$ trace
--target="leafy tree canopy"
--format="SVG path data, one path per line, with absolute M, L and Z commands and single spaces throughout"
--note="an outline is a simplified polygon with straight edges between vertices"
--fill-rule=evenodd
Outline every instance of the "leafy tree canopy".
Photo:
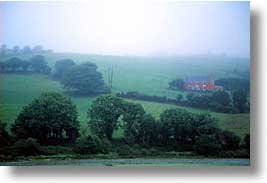
M 7 146 L 12 144 L 13 140 L 11 136 L 10 136 L 6 130 L 6 124 L 4 123 L 0 120 L 0 147 L 2 147 Z
M 226 91 L 217 91 L 215 92 L 214 92 L 212 96 L 212 100 L 217 103 L 224 106 L 229 106 L 231 102 L 231 99 L 229 95 Z
M 220 78 L 222 79 L 215 80 L 216 85 L 218 85 L 223 86 L 225 90 L 234 91 L 239 89 L 243 89 L 247 92 L 249 92 L 250 88 L 250 83 L 249 79 L 233 78 Z M 249 74 L 249 71 L 248 72 Z
M 184 90 L 184 85 L 185 83 L 183 79 L 181 78 L 177 78 L 179 79 L 173 80 L 170 82 L 169 83 L 169 88 L 171 89 Z
M 64 72 L 61 82 L 64 86 L 64 88 L 68 90 L 72 90 L 76 91 L 81 94 L 90 94 L 105 93 L 109 91 L 105 84 L 101 73 L 97 71 L 97 66 L 92 63 L 88 62 L 83 64 L 74 66 L 69 69 L 67 70 L 69 71 Z
M 233 101 L 234 105 L 241 113 L 246 111 L 247 97 L 246 91 L 244 89 L 241 89 L 234 91 L 233 96 Z
M 123 100 L 117 97 L 110 95 L 103 95 L 98 97 L 93 101 L 93 102 L 89 110 L 88 111 L 88 116 L 91 118 L 90 123 L 93 131 L 98 135 L 108 137 L 106 138 L 111 139 L 113 131 L 116 126 L 117 121 L 120 116 L 123 112 Z
M 75 65 L 75 62 L 73 60 L 69 59 L 63 59 L 58 61 L 57 61 L 55 65 L 55 76 L 60 79 L 62 78 L 64 72 L 71 68 L 71 67 Z
M 35 72 L 40 73 L 49 74 L 51 72 L 51 68 L 48 65 L 47 61 L 46 61 L 44 56 L 40 55 L 37 55 L 33 56 L 31 59 L 30 57 L 30 62 L 31 66 Z
M 25 107 L 22 111 L 18 116 L 12 128 L 12 130 L 18 139 L 28 138 L 29 137 L 37 139 L 39 143 L 44 144 L 57 144 L 66 142 L 69 143 L 74 143 L 78 135 L 78 130 L 79 124 L 77 120 L 77 112 L 76 107 L 71 101 L 60 94 L 52 92 L 41 94 L 39 98 L 35 99 L 32 103 Z

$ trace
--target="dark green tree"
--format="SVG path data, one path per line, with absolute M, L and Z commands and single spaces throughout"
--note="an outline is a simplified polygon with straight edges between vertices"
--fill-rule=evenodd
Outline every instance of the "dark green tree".
M 15 135 L 17 139 L 23 139 L 31 137 L 37 139 L 39 143 L 44 144 L 53 144 L 70 143 L 74 143 L 78 135 L 79 122 L 77 120 L 77 113 L 76 106 L 67 98 L 60 94 L 51 92 L 41 94 L 39 98 L 35 99 L 32 103 L 27 106 L 23 108 L 22 112 L 20 113 L 15 121 L 14 125 L 12 126 L 12 130 Z
M 131 144 L 135 143 L 141 127 L 141 125 L 144 119 L 145 112 L 141 104 L 136 104 L 128 102 L 124 102 L 123 105 L 123 120 L 125 123 L 124 136 L 127 143 Z
M 223 106 L 229 106 L 231 102 L 231 99 L 229 95 L 226 91 L 217 91 L 213 93 L 212 98 L 213 102 L 215 102 Z
M 185 83 L 183 79 L 181 78 L 179 78 L 170 82 L 169 83 L 169 88 L 174 89 L 180 90 L 184 90 L 184 85 Z
M 136 141 L 140 144 L 147 147 L 150 147 L 159 145 L 160 136 L 161 132 L 161 126 L 160 122 L 157 122 L 153 116 L 149 114 L 145 114 L 143 117 L 139 127 L 138 134 L 136 138 Z
M 226 150 L 233 150 L 231 151 L 237 150 L 239 149 L 241 140 L 240 137 L 239 137 L 232 132 L 225 130 L 220 133 L 220 139 L 222 146 L 223 149 Z
M 194 146 L 193 147 L 194 151 L 201 155 L 209 156 L 210 155 L 215 155 L 219 153 L 222 149 L 222 146 L 220 142 L 215 134 L 211 135 L 203 135 L 196 139 L 196 142 Z
M 190 93 L 186 95 L 186 98 L 191 104 L 195 96 L 193 93 Z
M 209 114 L 196 114 L 180 109 L 169 109 L 162 112 L 160 116 L 160 120 L 162 124 L 161 134 L 163 138 L 163 142 L 168 145 L 172 146 L 174 148 L 181 147 L 185 144 L 188 148 L 192 148 L 192 145 L 195 144 L 196 139 L 201 136 L 214 134 L 217 130 L 215 123 L 216 119 L 215 119 Z
M 10 153 L 15 154 L 21 156 L 21 155 L 26 156 L 30 156 L 39 155 L 43 153 L 40 145 L 37 141 L 36 139 L 32 138 L 29 138 L 25 139 L 19 139 L 11 148 L 12 152 Z
M 11 145 L 13 143 L 13 139 L 8 133 L 6 130 L 6 124 L 4 123 L 0 120 L 0 148 L 2 147 Z
M 242 89 L 240 89 L 235 91 L 234 90 L 233 97 L 233 101 L 234 105 L 241 113 L 245 112 L 246 109 L 247 97 L 246 91 Z
M 178 94 L 176 98 L 177 102 L 181 102 L 183 98 L 183 95 L 182 94 Z
M 80 154 L 90 154 L 103 153 L 107 153 L 111 150 L 111 146 L 110 142 L 106 139 L 100 139 L 98 136 L 94 135 L 89 135 L 85 138 L 79 139 L 74 148 L 74 151 Z
M 30 68 L 30 64 L 27 60 L 23 60 L 25 61 L 21 62 L 21 67 L 24 72 L 28 71 L 29 66 Z
M 249 93 L 250 87 L 250 81 L 249 79 L 235 78 L 220 78 L 222 79 L 215 80 L 216 85 L 223 86 L 223 87 L 225 90 L 234 91 L 239 89 L 243 89 L 248 93 Z M 244 76 L 249 78 L 250 70 L 249 72 L 249 68 L 245 73 L 247 74 L 244 74 L 248 76 Z
M 68 71 L 64 72 L 61 82 L 64 86 L 65 89 L 69 91 L 73 90 L 81 94 L 86 95 L 91 94 L 106 93 L 109 91 L 105 84 L 101 73 L 97 71 L 97 67 L 94 63 L 87 62 L 87 63 L 71 67 Z
M 48 65 L 46 59 L 45 61 L 45 57 L 41 55 L 37 55 L 33 56 L 30 60 L 30 64 L 33 70 L 37 73 L 41 73 L 46 74 L 50 73 L 51 69 Z
M 216 126 L 216 121 L 217 119 L 213 117 L 208 113 L 203 113 L 201 114 L 193 114 L 194 116 L 192 122 L 191 120 L 192 128 L 193 128 L 192 131 L 190 138 L 194 143 L 196 141 L 194 140 L 200 136 L 205 135 L 209 135 L 217 133 L 218 129 Z
M 110 140 L 112 139 L 112 135 L 117 123 L 118 118 L 122 115 L 123 111 L 123 100 L 117 97 L 110 95 L 104 95 L 97 97 L 93 102 L 89 110 L 88 111 L 88 116 L 90 119 L 89 124 L 93 132 L 101 137 L 105 137 L 109 139 Z
M 187 143 L 190 137 L 193 132 L 192 130 L 193 130 L 192 122 L 194 118 L 194 116 L 190 113 L 185 110 L 179 109 L 170 109 L 163 111 L 160 116 L 160 120 L 162 123 L 163 128 L 162 130 L 164 134 L 163 135 L 164 139 L 165 139 L 167 144 L 172 144 L 176 145 L 179 143 Z
M 9 59 L 4 63 L 5 65 L 5 69 L 9 69 L 10 70 L 15 71 L 22 67 L 24 61 L 17 57 L 13 57 Z
M 63 59 L 58 61 L 57 61 L 55 65 L 55 77 L 58 77 L 56 78 L 61 79 L 63 77 L 63 73 L 65 72 L 73 66 L 75 65 L 75 62 L 73 60 L 69 59 Z

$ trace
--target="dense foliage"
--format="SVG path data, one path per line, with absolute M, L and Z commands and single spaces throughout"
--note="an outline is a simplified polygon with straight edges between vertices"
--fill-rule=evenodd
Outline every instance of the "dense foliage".
M 37 45 L 31 48 L 30 46 L 18 47 L 20 46 L 16 45 L 12 48 L 8 48 L 7 45 L 3 44 L 2 44 L 0 48 L 0 56 L 11 56 L 21 54 L 40 54 L 47 53 L 51 53 L 54 51 L 51 49 L 44 49 L 43 46 L 39 45 Z
M 205 135 L 209 135 L 215 133 L 216 129 L 214 120 L 210 115 L 206 114 L 195 114 L 185 111 L 187 110 L 175 109 L 171 109 L 164 111 L 160 116 L 160 120 L 162 123 L 162 128 L 161 132 L 163 137 L 164 143 L 170 146 L 175 149 L 183 147 L 184 148 L 190 148 L 194 144 L 196 139 L 200 136 Z
M 230 113 L 236 113 L 238 112 L 236 108 L 233 106 L 231 97 L 230 96 L 226 91 L 215 91 L 214 93 L 208 94 L 190 93 L 186 95 L 188 105 L 192 107 L 203 108 L 209 109 L 217 112 Z
M 35 99 L 32 103 L 25 107 L 22 111 L 18 116 L 12 128 L 12 130 L 15 135 L 17 139 L 23 139 L 31 137 L 37 139 L 40 144 L 54 144 L 54 145 L 66 143 L 74 143 L 78 135 L 78 131 L 79 123 L 77 120 L 77 115 L 76 107 L 71 101 L 60 94 L 51 92 L 52 93 L 45 93 L 41 94 L 39 98 Z
M 248 135 L 242 140 L 232 132 L 220 129 L 216 125 L 216 119 L 207 113 L 200 114 L 177 108 L 175 109 L 168 109 L 162 112 L 159 119 L 157 120 L 143 109 L 142 105 L 129 102 L 112 95 L 103 95 L 96 98 L 88 110 L 90 134 L 82 136 L 76 141 L 75 141 L 78 136 L 78 125 L 76 108 L 70 100 L 59 94 L 55 93 L 44 93 L 23 109 L 16 120 L 12 128 L 14 135 L 17 140 L 16 144 L 4 129 L 4 124 L 0 125 L 1 144 L 4 148 L 0 148 L 0 157 L 7 160 L 11 156 L 28 156 L 44 154 L 73 153 L 83 155 L 117 153 L 120 155 L 128 157 L 143 156 L 163 153 L 167 151 L 183 152 L 192 152 L 199 155 L 208 156 L 239 157 L 249 157 L 250 140 Z M 119 128 L 123 129 L 123 136 L 118 139 L 113 139 L 113 132 Z M 56 149 L 51 146 L 45 147 L 41 145 L 66 145 L 69 143 L 76 143 L 71 147 L 60 147 Z
M 44 56 L 40 55 L 36 55 L 32 57 L 29 61 L 31 66 L 35 72 L 40 73 L 46 74 L 50 74 L 51 70 L 51 68 L 47 65 L 47 61 L 45 60 Z
M 224 86 L 222 87 L 226 90 L 233 91 L 240 89 L 243 89 L 248 92 L 249 92 L 250 88 L 250 81 L 249 79 L 233 78 L 220 78 L 222 79 L 215 80 L 216 85 L 217 85 Z
M 58 60 L 55 64 L 55 77 L 59 79 L 61 79 L 63 76 L 64 72 L 65 72 L 71 68 L 71 67 L 75 65 L 75 62 L 73 60 L 69 59 L 61 59 L 63 60 Z
M 23 60 L 17 57 L 13 57 L 4 62 L 2 60 L 0 63 L 0 69 L 2 72 L 15 73 L 33 73 L 46 74 L 50 74 L 51 70 L 52 69 L 48 66 L 47 62 L 43 56 L 39 55 L 35 55 L 28 60 Z
M 207 114 L 196 114 L 180 109 L 168 109 L 161 113 L 159 121 L 155 120 L 152 116 L 146 113 L 141 105 L 124 101 L 117 97 L 110 95 L 105 95 L 97 98 L 93 103 L 88 113 L 90 120 L 89 124 L 94 133 L 105 140 L 106 136 L 109 141 L 113 141 L 112 134 L 119 122 L 119 118 L 123 122 L 124 136 L 123 135 L 124 142 L 130 145 L 137 144 L 147 148 L 158 147 L 164 147 L 165 150 L 194 151 L 199 154 L 204 155 L 215 155 L 220 151 L 235 151 L 240 149 L 241 139 L 233 133 L 228 131 L 219 129 L 216 125 L 216 119 Z
M 74 148 L 74 151 L 80 154 L 91 154 L 104 153 L 108 153 L 110 150 L 111 152 L 111 145 L 109 141 L 107 139 L 103 138 L 102 139 L 99 137 L 95 135 L 89 135 L 85 138 L 81 139 L 79 139 Z
M 181 78 L 177 78 L 179 79 L 173 80 L 170 82 L 169 83 L 169 87 L 170 89 L 179 90 L 184 90 L 184 85 L 185 83 L 183 79 Z
M 69 69 L 65 72 L 64 72 L 62 80 L 60 81 L 64 86 L 64 88 L 68 91 L 73 91 L 78 92 L 78 93 L 83 95 L 94 94 L 104 93 L 109 92 L 109 90 L 105 84 L 101 73 L 97 71 L 97 67 L 94 63 L 88 62 L 83 64 L 74 66 Z
M 245 90 L 243 89 L 239 89 L 233 92 L 233 101 L 234 105 L 241 113 L 246 112 L 249 110 L 249 104 L 247 102 L 247 95 Z
M 166 98 L 168 97 L 155 96 L 151 96 L 139 93 L 140 92 L 125 92 L 127 93 L 121 92 L 116 94 L 116 96 L 125 98 L 136 99 L 140 100 L 157 102 L 162 103 L 174 104 L 180 106 L 187 106 L 191 107 L 207 109 L 218 112 L 229 113 L 236 113 L 240 112 L 241 113 L 248 112 L 249 108 L 249 104 L 247 103 L 245 99 L 248 96 L 244 93 L 238 97 L 233 97 L 233 99 L 229 93 L 230 92 L 222 91 L 216 91 L 212 93 L 188 93 L 184 99 L 182 95 L 178 94 L 176 99 Z
M 123 112 L 123 102 L 121 98 L 115 97 L 111 95 L 102 95 L 104 96 L 97 97 L 93 102 L 89 110 L 88 111 L 88 115 L 90 118 L 90 124 L 93 131 L 98 135 L 102 137 L 107 137 L 105 138 L 111 139 L 115 127 L 118 119 Z
M 4 123 L 0 120 L 0 148 L 3 147 L 11 145 L 13 143 L 13 139 L 6 130 L 6 124 Z

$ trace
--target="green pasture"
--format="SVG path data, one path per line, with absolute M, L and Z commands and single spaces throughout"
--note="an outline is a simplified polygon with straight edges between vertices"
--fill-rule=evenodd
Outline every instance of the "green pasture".
M 102 73 L 106 82 L 108 79 L 108 70 L 113 66 L 114 71 L 113 92 L 128 91 L 137 91 L 149 95 L 166 96 L 174 98 L 180 92 L 169 90 L 168 87 L 168 83 L 172 80 L 178 77 L 183 77 L 193 75 L 208 75 L 212 74 L 215 78 L 228 77 L 239 77 L 234 71 L 242 72 L 249 68 L 249 60 L 237 58 L 229 58 L 211 57 L 209 58 L 201 56 L 196 57 L 145 57 L 123 56 L 106 56 L 96 55 L 76 54 L 55 53 L 51 54 L 43 54 L 51 67 L 53 68 L 56 61 L 60 59 L 67 58 L 73 59 L 77 63 L 81 63 L 86 61 L 90 61 L 98 65 L 98 70 Z M 31 54 L 27 55 L 17 55 L 25 60 L 32 56 Z M 3 60 L 10 58 L 8 57 Z
M 136 57 L 104 56 L 92 55 L 55 53 L 44 55 L 49 64 L 52 68 L 57 60 L 65 58 L 70 58 L 79 63 L 89 61 L 96 63 L 99 71 L 103 74 L 104 80 L 107 81 L 108 69 L 113 66 L 114 70 L 114 84 L 113 93 L 124 91 L 137 91 L 149 95 L 165 96 L 175 98 L 179 92 L 168 89 L 168 82 L 178 77 L 183 77 L 187 75 L 206 75 L 213 74 L 216 78 L 225 77 L 239 77 L 233 72 L 235 69 L 246 70 L 249 66 L 249 62 L 240 59 L 216 60 L 200 58 L 190 58 L 190 59 L 179 57 L 159 57 L 155 58 L 151 57 Z M 8 128 L 12 124 L 23 107 L 31 102 L 35 98 L 39 96 L 42 92 L 49 91 L 64 92 L 63 88 L 59 82 L 53 80 L 47 76 L 41 75 L 31 75 L 3 74 L 0 73 L 0 119 L 8 124 Z M 249 133 L 249 118 L 250 114 L 224 114 L 211 112 L 212 115 L 218 118 L 218 125 L 223 128 L 233 131 L 242 137 L 245 133 Z M 76 104 L 82 129 L 87 133 L 87 111 L 93 99 L 92 97 L 84 97 L 72 96 L 71 99 Z M 158 118 L 161 112 L 166 109 L 178 107 L 173 105 L 150 102 L 138 101 L 133 102 L 141 103 L 147 112 Z M 193 112 L 207 112 L 209 111 L 185 107 L 181 107 Z M 33 55 L 17 55 L 25 60 Z

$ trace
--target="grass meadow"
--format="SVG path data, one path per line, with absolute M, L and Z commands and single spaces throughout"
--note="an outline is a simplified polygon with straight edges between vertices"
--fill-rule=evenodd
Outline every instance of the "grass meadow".
M 209 57 L 209 58 L 202 56 L 186 58 L 187 57 L 146 57 L 112 56 L 87 55 L 82 54 L 51 53 L 53 54 L 44 54 L 45 58 L 53 69 L 56 60 L 67 58 L 73 59 L 77 63 L 88 61 L 95 63 L 102 74 L 106 83 L 108 79 L 108 69 L 113 66 L 114 70 L 114 86 L 112 92 L 115 93 L 123 91 L 137 91 L 149 95 L 166 96 L 174 99 L 178 93 L 185 94 L 185 93 L 168 89 L 168 83 L 172 80 L 178 77 L 184 77 L 188 75 L 206 75 L 213 74 L 215 78 L 228 77 L 240 77 L 233 71 L 237 70 L 241 72 L 249 68 L 249 62 L 242 59 L 233 58 Z M 39 96 L 42 92 L 49 91 L 64 92 L 62 85 L 48 76 L 32 74 L 25 75 L 15 74 L 0 74 L 0 119 L 8 124 L 9 129 L 23 107 L 31 102 L 35 98 Z M 213 116 L 218 118 L 217 126 L 232 131 L 242 137 L 249 131 L 250 114 L 227 114 L 210 112 Z M 87 126 L 87 111 L 94 97 L 69 96 L 76 105 L 79 115 L 79 119 L 83 133 L 89 133 Z M 161 112 L 166 109 L 179 107 L 174 105 L 140 101 L 136 100 L 130 100 L 134 102 L 141 103 L 147 112 L 158 118 Z M 209 112 L 209 111 L 186 107 L 181 107 L 193 112 Z M 17 55 L 25 60 L 33 55 Z

